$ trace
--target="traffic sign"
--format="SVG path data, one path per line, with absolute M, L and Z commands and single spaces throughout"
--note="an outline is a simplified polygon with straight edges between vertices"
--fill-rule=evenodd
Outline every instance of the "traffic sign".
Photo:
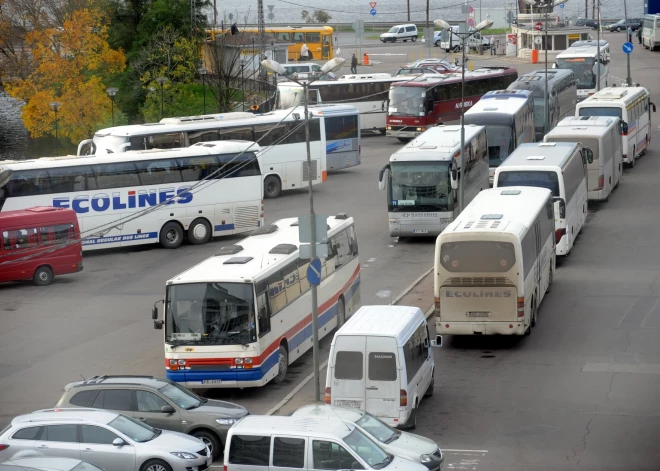
M 633 43 L 629 42 L 625 42 L 622 47 L 622 49 L 625 54 L 631 54 L 634 48 L 633 45 Z
M 542 22 L 536 22 L 534 28 L 536 29 L 534 30 L 540 31 L 542 30 L 543 24 Z
M 559 6 L 560 9 L 563 9 L 564 8 L 564 4 L 562 2 Z
M 268 15 L 268 19 L 273 20 L 275 17 L 274 13 L 270 12 Z
M 268 10 L 271 12 L 273 11 L 275 5 L 267 5 Z
M 377 12 L 376 10 L 372 8 L 370 11 L 370 15 L 374 16 L 378 13 Z
M 473 25 L 474 27 L 474 20 L 473 18 L 469 18 L 468 23 L 468 25 L 472 27 Z
M 371 9 L 375 9 L 377 4 L 377 2 L 370 2 L 370 5 Z
M 234 15 L 231 13 L 230 14 L 229 12 L 228 17 L 230 21 L 233 20 Z
M 314 286 L 319 286 L 321 281 L 322 269 L 322 263 L 319 258 L 315 258 L 310 261 L 307 271 L 307 279 L 310 284 Z

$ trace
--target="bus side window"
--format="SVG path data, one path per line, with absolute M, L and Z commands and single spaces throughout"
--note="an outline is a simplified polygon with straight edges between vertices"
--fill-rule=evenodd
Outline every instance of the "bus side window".
M 346 231 L 341 231 L 340 233 L 333 237 L 334 244 L 337 255 L 336 263 L 335 267 L 338 268 L 346 264 L 351 258 L 351 250 L 348 241 L 348 237 Z
M 275 315 L 286 306 L 286 294 L 282 272 L 278 271 L 270 276 L 268 279 L 268 296 L 271 317 Z
M 304 33 L 302 32 L 294 32 L 293 35 L 293 42 L 300 43 L 304 42 Z
M 354 226 L 350 226 L 347 230 L 348 233 L 349 245 L 353 258 L 358 256 L 358 243 L 355 228 Z
M 147 136 L 145 144 L 145 149 L 169 149 L 180 148 L 184 146 L 184 141 L 182 132 L 176 132 L 174 133 L 170 133 L 156 134 Z
M 301 287 L 299 278 L 297 262 L 293 262 L 285 267 L 283 271 L 283 278 L 286 294 L 287 304 L 291 303 L 296 299 L 301 296 Z
M 21 249 L 30 248 L 38 246 L 37 228 L 26 228 L 24 229 L 19 229 L 3 232 L 4 248 L 6 250 Z
M 261 282 L 256 285 L 257 299 L 257 314 L 258 334 L 260 338 L 271 330 L 270 315 L 268 301 L 268 286 L 266 282 Z
M 307 270 L 310 263 L 299 258 L 298 265 L 298 275 L 300 282 L 301 294 L 305 293 L 310 289 L 310 285 L 307 276 Z

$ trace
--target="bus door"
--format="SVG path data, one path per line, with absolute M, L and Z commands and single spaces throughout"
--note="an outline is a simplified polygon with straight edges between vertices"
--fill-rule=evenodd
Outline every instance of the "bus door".
M 322 49 L 322 55 L 321 60 L 328 60 L 332 58 L 331 49 L 332 51 L 332 35 L 329 33 L 322 33 L 321 37 Z
M 535 235 L 536 258 L 534 278 L 535 285 L 538 289 L 538 295 L 536 305 L 540 305 L 542 296 L 545 291 L 541 289 L 544 263 L 546 257 L 543 251 L 543 243 L 540 226 L 540 222 L 536 221 L 533 228 Z

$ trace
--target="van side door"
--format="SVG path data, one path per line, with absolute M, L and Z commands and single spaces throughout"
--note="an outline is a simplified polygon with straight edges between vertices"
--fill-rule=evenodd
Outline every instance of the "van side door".
M 307 469 L 311 470 L 326 471 L 349 470 L 362 470 L 366 468 L 357 460 L 350 451 L 340 444 L 333 441 L 312 439 L 310 448 L 311 450 L 311 459 L 309 460 Z
M 296 471 L 309 468 L 307 448 L 307 437 L 285 436 L 273 436 L 271 450 L 272 450 L 270 471 Z

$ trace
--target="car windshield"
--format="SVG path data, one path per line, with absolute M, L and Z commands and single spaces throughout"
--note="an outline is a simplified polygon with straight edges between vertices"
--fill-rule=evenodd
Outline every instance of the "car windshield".
M 397 26 L 392 27 L 389 31 L 388 29 L 388 33 L 397 33 L 399 29 L 399 27 Z
M 401 432 L 392 428 L 388 425 L 368 413 L 364 413 L 364 415 L 355 423 L 366 431 L 377 440 L 382 443 L 390 443 L 399 438 Z
M 122 415 L 118 415 L 115 419 L 108 423 L 109 426 L 115 429 L 128 437 L 132 440 L 138 442 L 144 442 L 152 440 L 160 434 L 160 431 L 149 426 L 144 423 Z
M 400 162 L 392 163 L 389 181 L 389 211 L 453 211 L 453 196 L 450 178 L 450 162 L 446 161 L 430 162 Z
M 181 408 L 189 410 L 200 406 L 202 402 L 198 397 L 186 389 L 177 384 L 169 384 L 158 390 L 163 394 L 163 395 L 175 403 Z
M 557 67 L 561 69 L 571 70 L 574 72 L 578 89 L 589 89 L 595 87 L 597 78 L 594 69 L 598 68 L 594 57 L 579 57 L 577 58 L 557 58 Z
M 389 92 L 389 100 L 388 115 L 424 116 L 424 101 L 426 90 L 422 87 L 415 87 L 397 86 L 391 88 Z
M 257 341 L 254 317 L 254 294 L 253 285 L 249 283 L 235 283 L 213 282 L 211 283 L 195 283 L 172 285 L 167 287 L 165 313 L 166 341 L 172 345 L 183 344 L 245 345 Z
M 344 442 L 367 463 L 374 469 L 380 469 L 386 466 L 391 462 L 393 457 L 384 451 L 379 447 L 358 429 L 354 429 L 349 435 L 344 438 Z

